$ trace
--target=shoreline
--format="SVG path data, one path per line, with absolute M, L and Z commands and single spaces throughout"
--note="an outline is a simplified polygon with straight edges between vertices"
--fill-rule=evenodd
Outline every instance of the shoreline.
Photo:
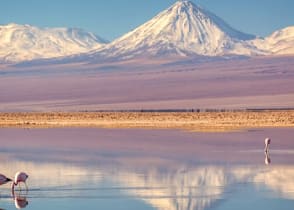
M 31 112 L 0 113 L 0 128 L 53 128 L 76 127 L 118 128 L 132 128 L 155 129 L 176 129 L 201 132 L 221 132 L 239 130 L 254 128 L 290 128 L 294 127 L 294 110 L 268 110 L 266 111 L 227 111 L 193 112 L 41 112 L 37 113 Z

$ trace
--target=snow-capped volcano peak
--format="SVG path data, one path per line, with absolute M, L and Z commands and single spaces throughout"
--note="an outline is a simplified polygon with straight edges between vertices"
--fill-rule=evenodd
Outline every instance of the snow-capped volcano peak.
M 190 1 L 185 0 L 183 1 L 178 1 L 166 10 L 160 13 L 152 19 L 131 32 L 116 40 L 102 51 L 105 55 L 116 56 L 135 56 L 143 54 L 158 55 L 174 54 L 181 55 L 195 54 L 212 56 L 216 55 L 231 54 L 255 54 L 255 48 L 247 45 L 249 44 L 244 42 L 244 40 L 254 39 L 255 36 L 242 33 L 234 29 L 223 21 L 223 20 L 210 12 L 196 5 Z
M 245 34 L 240 32 L 236 30 L 231 27 L 220 18 L 208 11 L 196 5 L 192 2 L 187 0 L 181 0 L 183 1 L 178 1 L 166 11 L 169 15 L 170 21 L 175 23 L 176 22 L 183 22 L 184 24 L 182 29 L 185 29 L 186 26 L 191 29 L 196 29 L 200 32 L 206 32 L 209 36 L 208 30 L 214 27 L 219 28 L 223 32 L 224 32 L 231 37 L 236 38 L 243 40 L 253 39 L 255 36 Z

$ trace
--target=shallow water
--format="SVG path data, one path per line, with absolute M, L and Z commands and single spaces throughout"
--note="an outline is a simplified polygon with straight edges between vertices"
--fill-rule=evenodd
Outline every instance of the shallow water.
M 294 205 L 294 154 L 293 129 L 264 129 L 226 133 L 191 133 L 179 131 L 164 130 L 76 129 L 38 129 L 34 130 L 20 129 L 0 129 L 0 141 L 2 146 L 0 150 L 1 173 L 11 177 L 18 170 L 26 171 L 29 175 L 28 183 L 29 191 L 16 191 L 16 196 L 12 198 L 9 184 L 0 186 L 0 209 L 14 209 L 18 208 L 37 209 L 163 209 L 173 210 L 208 209 L 220 210 L 225 209 L 277 209 L 292 210 Z M 263 153 L 263 139 L 268 136 L 272 138 L 269 157 Z

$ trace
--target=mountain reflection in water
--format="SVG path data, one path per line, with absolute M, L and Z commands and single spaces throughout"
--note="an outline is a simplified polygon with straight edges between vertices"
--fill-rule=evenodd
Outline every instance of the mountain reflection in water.
M 224 199 L 229 199 L 245 185 L 250 184 L 258 191 L 259 187 L 264 187 L 269 192 L 281 196 L 281 198 L 294 200 L 294 166 L 285 166 L 263 167 L 235 165 L 231 166 L 213 165 L 186 166 L 182 165 L 177 167 L 167 168 L 158 168 L 146 165 L 139 169 L 124 165 L 108 166 L 101 164 L 94 167 L 90 166 L 73 166 L 69 164 L 25 162 L 10 160 L 0 168 L 11 176 L 15 168 L 24 168 L 31 174 L 29 182 L 30 190 L 27 200 L 25 197 L 14 198 L 16 207 L 26 207 L 28 200 L 44 198 L 48 199 L 53 198 L 61 198 L 65 199 L 69 198 L 100 199 L 125 199 L 131 197 L 141 200 L 156 209 L 182 210 L 197 209 L 201 210 L 208 209 L 214 204 Z M 9 186 L 1 191 L 9 193 Z
M 5 141 L 5 145 L 0 149 L 1 173 L 11 178 L 18 171 L 26 171 L 29 175 L 28 183 L 29 189 L 28 195 L 17 191 L 15 198 L 11 196 L 10 185 L 2 185 L 0 189 L 0 209 L 26 208 L 31 209 L 98 209 L 137 209 L 180 210 L 237 209 L 244 210 L 258 205 L 262 209 L 274 209 L 282 204 L 283 210 L 292 209 L 294 202 L 294 182 L 293 147 L 291 141 L 281 142 L 281 147 L 277 149 L 273 146 L 269 154 L 263 154 L 263 145 L 255 144 L 255 139 L 262 139 L 263 133 L 201 134 L 195 134 L 160 131 L 140 131 L 129 139 L 130 134 L 124 131 L 103 130 L 103 131 L 84 130 L 77 132 L 70 130 L 49 130 L 47 138 L 54 134 L 57 141 L 46 141 L 47 146 L 38 145 L 40 134 L 47 131 L 34 130 L 23 135 L 28 140 L 23 148 L 17 145 L 21 141 L 14 137 L 16 132 L 23 133 L 18 130 L 14 132 L 1 130 L 0 141 L 4 141 L 3 136 L 13 141 Z M 59 136 L 69 135 L 73 140 L 67 139 L 58 141 Z M 76 143 L 77 139 L 83 139 L 77 135 L 86 136 L 83 142 Z M 140 136 L 146 138 L 147 134 L 151 136 L 149 142 L 145 139 L 140 140 Z M 290 140 L 288 129 L 284 135 Z M 119 137 L 124 144 L 118 144 Z M 250 139 L 245 141 L 237 140 L 243 138 Z M 250 203 L 250 198 L 254 199 L 254 204 Z

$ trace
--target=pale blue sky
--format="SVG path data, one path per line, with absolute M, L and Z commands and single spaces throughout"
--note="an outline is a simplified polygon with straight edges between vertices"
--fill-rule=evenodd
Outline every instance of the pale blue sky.
M 0 24 L 7 24 L 12 22 L 20 24 L 26 24 L 35 25 L 41 27 L 78 27 L 94 33 L 106 39 L 111 40 L 120 36 L 140 25 L 153 17 L 161 11 L 173 4 L 177 0 L 76 0 L 0 0 L 1 5 L 0 20 Z M 287 26 L 294 25 L 294 0 L 191 0 L 195 3 L 209 10 L 222 18 L 232 26 L 237 29 L 247 33 L 263 36 L 267 35 L 276 30 Z

